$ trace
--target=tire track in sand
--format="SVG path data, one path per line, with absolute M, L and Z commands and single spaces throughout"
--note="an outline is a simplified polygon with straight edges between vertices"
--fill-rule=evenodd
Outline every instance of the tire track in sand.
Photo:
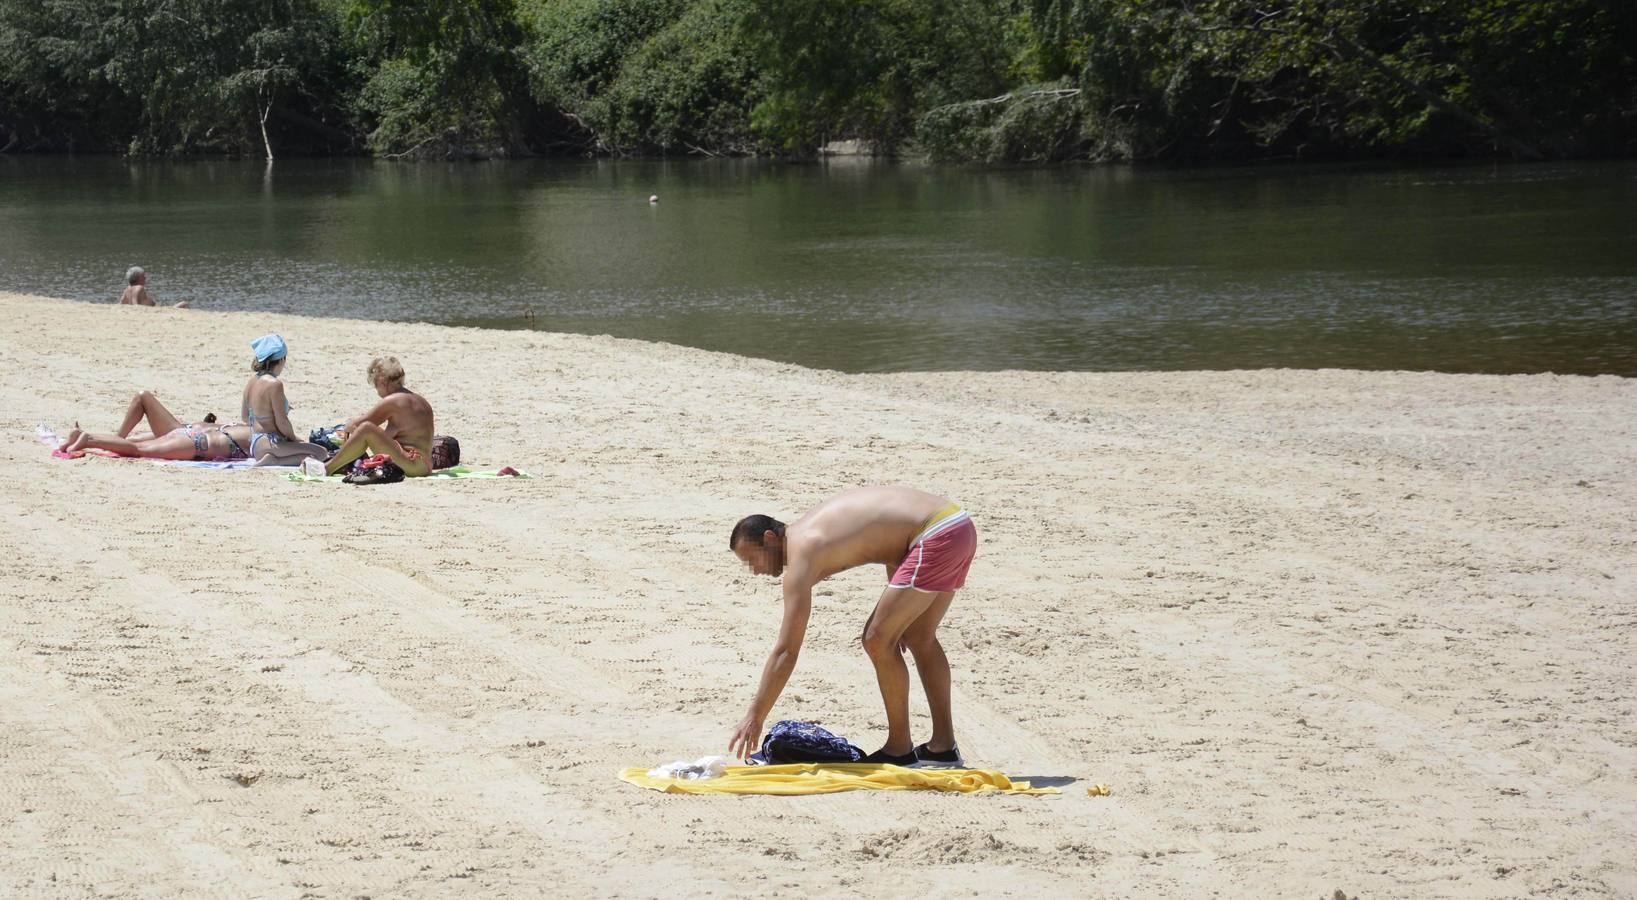
M 593 863 L 608 860 L 624 830 L 609 823 L 603 816 L 529 776 L 510 759 L 472 737 L 425 717 L 384 690 L 377 681 L 334 653 L 254 621 L 227 606 L 208 603 L 209 597 L 182 590 L 166 576 L 142 571 L 129 556 L 62 525 L 18 516 L 9 508 L 2 513 L 11 531 L 29 543 L 19 550 L 61 557 L 68 563 L 93 564 L 100 579 L 119 581 L 124 587 L 97 600 L 191 635 L 205 651 L 230 665 L 243 666 L 246 659 L 284 659 L 283 680 L 308 702 L 295 713 L 322 720 L 334 736 L 356 746 L 383 745 L 392 751 L 392 790 L 409 807 L 448 815 L 450 806 L 459 807 L 463 818 L 479 826 L 513 824 L 532 832 L 545 844 Z M 129 734 L 108 743 L 118 747 L 134 742 Z M 243 852 L 223 840 L 222 853 Z
M 235 854 L 224 847 L 244 846 L 248 839 L 238 825 L 213 811 L 173 765 L 130 749 L 131 740 L 90 700 L 79 695 L 72 684 L 19 653 L 0 650 L 0 709 L 4 709 L 5 733 L 0 742 L 0 817 L 8 822 L 6 842 L 19 841 L 5 855 L 13 887 L 18 893 L 76 888 L 91 891 L 108 882 L 143 883 L 180 892 L 190 886 L 229 883 L 248 896 L 295 895 L 284 873 L 264 859 Z M 26 818 L 69 819 L 39 826 L 51 833 L 29 835 Z M 108 853 L 110 844 L 140 847 L 140 853 Z M 110 859 L 136 860 L 140 871 L 131 872 Z

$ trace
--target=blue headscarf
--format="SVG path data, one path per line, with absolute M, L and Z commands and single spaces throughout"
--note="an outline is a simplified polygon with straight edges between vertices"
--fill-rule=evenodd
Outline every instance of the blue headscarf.
M 251 345 L 258 362 L 282 359 L 287 355 L 287 348 L 284 340 L 277 334 L 267 334 L 252 341 Z

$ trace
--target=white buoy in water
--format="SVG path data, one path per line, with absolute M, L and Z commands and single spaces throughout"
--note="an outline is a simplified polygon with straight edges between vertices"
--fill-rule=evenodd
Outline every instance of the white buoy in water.
M 655 195 L 650 195 L 648 202 L 651 204 L 656 204 L 659 202 L 659 198 L 657 194 L 653 194 Z

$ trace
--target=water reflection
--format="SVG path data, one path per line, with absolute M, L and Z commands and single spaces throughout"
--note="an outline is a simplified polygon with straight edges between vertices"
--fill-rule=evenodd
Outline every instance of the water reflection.
M 144 264 L 161 300 L 193 299 L 199 306 L 480 325 L 548 328 L 660 340 L 850 371 L 921 369 L 1172 369 L 1286 366 L 1637 374 L 1637 164 L 1419 168 L 1358 167 L 1172 170 L 1095 167 L 1018 170 L 937 169 L 851 160 L 821 166 L 742 161 L 401 164 L 356 160 L 142 163 L 90 157 L 0 157 L 0 288 L 107 302 L 117 294 L 126 265 Z

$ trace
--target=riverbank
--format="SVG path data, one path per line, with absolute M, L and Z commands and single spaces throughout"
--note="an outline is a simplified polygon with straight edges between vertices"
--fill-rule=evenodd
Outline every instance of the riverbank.
M 261 895 L 775 894 L 1324 895 L 1510 896 L 1542 892 L 1634 893 L 1637 588 L 1637 380 L 1290 370 L 1148 374 L 958 373 L 851 376 L 665 345 L 592 337 L 238 313 L 114 307 L 0 294 L 0 456 L 12 472 L 0 494 L 0 710 L 0 893 L 187 896 L 210 884 Z M 963 751 L 1013 775 L 1077 779 L 1057 798 L 850 794 L 801 799 L 674 798 L 618 783 L 615 769 L 719 751 L 747 701 L 778 622 L 777 585 L 745 574 L 725 547 L 728 527 L 747 511 L 793 515 L 842 486 L 905 481 L 961 500 L 983 536 L 972 576 L 946 621 Z M 352 415 L 373 399 L 363 371 L 372 355 L 395 353 L 475 464 L 526 468 L 534 480 L 419 483 L 368 489 L 110 460 L 52 461 L 31 436 L 37 421 L 111 428 L 133 390 L 153 387 L 179 415 L 232 414 L 249 364 L 248 340 L 271 329 L 289 339 L 292 418 L 301 430 Z M 811 719 L 870 744 L 883 726 L 874 684 L 856 640 L 881 574 L 853 571 L 822 587 L 799 668 L 774 716 Z

